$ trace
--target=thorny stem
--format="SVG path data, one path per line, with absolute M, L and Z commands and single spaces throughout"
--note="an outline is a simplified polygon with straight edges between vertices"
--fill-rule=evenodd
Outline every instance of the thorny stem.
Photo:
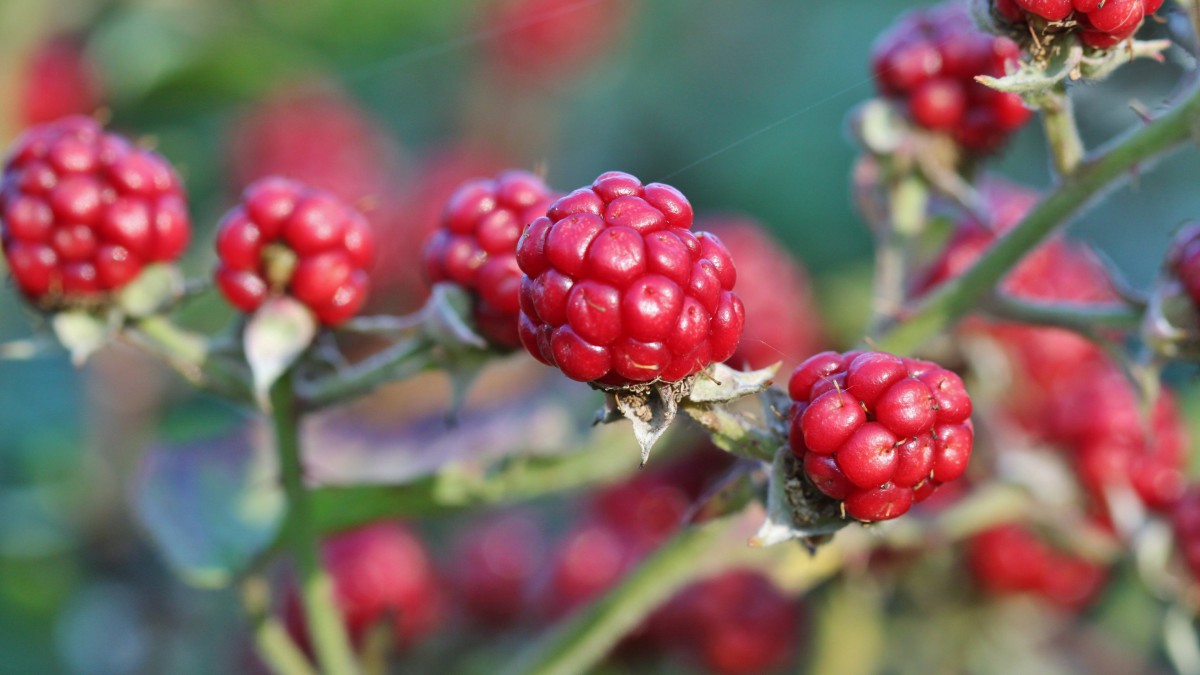
M 1097 329 L 1119 329 L 1126 330 L 1139 328 L 1142 317 L 1142 309 L 1131 304 L 1106 303 L 1102 304 L 1079 303 L 1075 304 L 1058 303 L 1054 304 L 1025 301 L 1006 294 L 995 292 L 984 302 L 983 307 L 986 312 L 1000 318 L 1015 320 L 1022 323 L 1063 328 L 1088 335 L 1095 333 Z
M 1053 163 L 1058 176 L 1067 176 L 1073 173 L 1085 156 L 1085 148 L 1079 134 L 1074 114 L 1072 101 L 1065 88 L 1065 84 L 1060 82 L 1039 101 L 1042 122 Z
M 409 377 L 432 366 L 432 351 L 434 347 L 432 341 L 422 336 L 415 336 L 400 341 L 378 353 L 348 368 L 340 370 L 320 379 L 298 382 L 298 392 L 305 406 L 314 409 L 361 395 L 386 382 Z
M 307 658 L 292 640 L 282 624 L 271 612 L 268 581 L 256 575 L 248 578 L 243 582 L 241 590 L 242 604 L 250 621 L 253 637 L 259 655 L 275 675 L 317 675 Z
M 942 331 L 977 306 L 1009 269 L 1056 228 L 1066 222 L 1132 170 L 1192 139 L 1200 125 L 1200 89 L 1192 89 L 1182 103 L 1152 123 L 1134 130 L 1096 154 L 1083 160 L 1073 172 L 1063 177 L 1058 187 L 1044 199 L 1017 225 L 995 243 L 962 275 L 944 284 L 922 301 L 907 318 L 883 334 L 876 344 L 878 349 L 901 354 L 911 353 L 929 338 Z
M 288 504 L 286 539 L 291 546 L 299 578 L 300 592 L 307 626 L 313 642 L 321 672 L 326 675 L 354 675 L 358 670 L 346 631 L 334 602 L 332 581 L 321 565 L 318 534 L 315 525 L 311 496 L 305 484 L 299 437 L 299 415 L 293 387 L 293 376 L 289 370 L 270 389 L 270 400 L 281 473 Z

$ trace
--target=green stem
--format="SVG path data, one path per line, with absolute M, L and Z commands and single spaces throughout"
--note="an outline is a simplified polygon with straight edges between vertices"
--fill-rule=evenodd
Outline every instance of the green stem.
M 872 333 L 894 321 L 902 307 L 909 280 L 908 262 L 912 257 L 913 241 L 924 231 L 929 190 L 920 175 L 910 174 L 896 180 L 889 191 L 890 222 L 879 234 L 876 249 L 876 271 L 874 283 Z
M 588 436 L 587 444 L 565 455 L 528 457 L 510 462 L 486 474 L 450 467 L 430 476 L 403 485 L 366 485 L 318 488 L 311 493 L 316 528 L 326 534 L 385 519 L 408 518 L 445 514 L 476 507 L 491 506 L 527 500 L 619 479 L 637 468 L 640 456 L 629 448 L 628 429 L 614 426 L 596 430 Z
M 1049 150 L 1056 170 L 1059 176 L 1066 176 L 1073 173 L 1085 156 L 1085 148 L 1079 134 L 1074 114 L 1072 101 L 1065 88 L 1065 84 L 1060 83 L 1040 101 L 1041 118 Z
M 359 396 L 386 382 L 410 377 L 434 365 L 433 353 L 434 343 L 423 335 L 402 340 L 382 351 L 352 366 L 320 379 L 298 383 L 298 392 L 306 408 L 315 409 Z
M 182 328 L 163 315 L 153 315 L 132 321 L 126 328 L 123 334 L 134 344 L 162 358 L 187 380 L 197 386 L 226 396 L 243 403 L 252 403 L 254 399 L 251 385 L 247 374 L 239 371 L 226 361 L 213 355 L 208 341 L 203 337 Z
M 1112 329 L 1127 330 L 1139 328 L 1142 318 L 1142 311 L 1133 305 L 1112 303 L 1098 304 L 1079 303 L 1075 304 L 1031 302 L 1000 293 L 996 293 L 984 302 L 984 310 L 996 317 L 1030 324 L 1063 328 L 1088 335 L 1094 335 L 1097 329 Z
M 334 603 L 332 582 L 321 565 L 318 535 L 314 520 L 311 498 L 305 484 L 299 437 L 299 417 L 293 387 L 293 377 L 289 370 L 270 389 L 270 400 L 282 478 L 289 505 L 286 537 L 293 551 L 307 626 L 313 642 L 321 672 L 327 675 L 352 675 L 358 672 L 352 649 L 338 610 Z
M 893 327 L 876 342 L 878 349 L 900 354 L 911 353 L 929 338 L 937 334 L 977 306 L 1003 276 L 1033 247 L 1132 169 L 1190 140 L 1195 132 L 1200 114 L 1200 90 L 1192 90 L 1183 103 L 1152 123 L 1137 129 L 1112 144 L 1105 150 L 1083 161 L 1073 173 L 1064 177 L 1059 187 L 1036 206 L 1025 219 L 996 242 L 964 274 L 944 284 L 922 301 L 903 322 Z
M 751 531 L 755 514 L 761 520 L 761 513 L 749 510 L 741 514 L 684 529 L 647 558 L 617 586 L 597 601 L 570 616 L 525 650 L 501 672 L 528 675 L 564 675 L 588 672 L 629 632 L 635 628 L 655 609 L 685 586 L 752 557 L 763 558 L 766 553 L 746 547 L 746 538 Z
M 269 584 L 260 576 L 251 576 L 243 582 L 241 592 L 243 606 L 250 620 L 252 632 L 258 653 L 271 671 L 277 675 L 317 675 L 304 654 L 291 639 L 283 625 L 270 611 Z

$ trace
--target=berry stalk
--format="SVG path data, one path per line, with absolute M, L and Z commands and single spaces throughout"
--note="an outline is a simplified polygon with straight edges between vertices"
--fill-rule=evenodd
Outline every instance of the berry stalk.
M 303 653 L 291 639 L 282 623 L 270 613 L 269 583 L 259 576 L 252 576 L 243 582 L 241 590 L 242 603 L 251 624 L 251 628 L 258 654 L 273 672 L 279 675 L 317 675 L 312 667 Z
M 880 328 L 895 320 L 901 311 L 909 280 L 908 262 L 913 259 L 912 252 L 914 242 L 924 229 L 929 196 L 929 191 L 924 179 L 911 173 L 894 181 L 888 192 L 890 220 L 878 235 L 876 254 L 876 270 L 873 293 L 873 327 Z
M 1037 205 L 1023 220 L 995 243 L 962 275 L 944 284 L 920 303 L 908 317 L 883 334 L 877 344 L 878 349 L 898 354 L 909 354 L 932 336 L 945 329 L 974 308 L 1021 258 L 1055 229 L 1116 184 L 1122 175 L 1176 148 L 1193 137 L 1200 114 L 1200 88 L 1193 88 L 1182 103 L 1156 120 L 1131 132 L 1094 155 L 1084 159 L 1072 173 L 1063 176 L 1058 188 Z
M 1000 292 L 996 292 L 983 303 L 984 311 L 994 316 L 1027 324 L 1063 328 L 1089 336 L 1095 334 L 1098 329 L 1114 329 L 1133 330 L 1138 328 L 1142 319 L 1142 309 L 1129 303 L 1107 305 L 1085 304 L 1055 304 L 1023 300 Z
M 233 369 L 227 361 L 213 356 L 210 343 L 203 337 L 185 330 L 162 315 L 152 315 L 132 321 L 126 328 L 123 335 L 134 344 L 163 359 L 185 379 L 199 387 L 227 397 L 237 402 L 251 404 L 254 399 L 248 374 Z
M 270 396 L 276 443 L 282 479 L 288 502 L 286 537 L 293 551 L 306 623 L 311 633 L 320 670 L 327 675 L 355 675 L 358 669 L 346 631 L 334 602 L 332 580 L 321 564 L 318 534 L 314 524 L 312 501 L 304 482 L 304 470 L 300 453 L 299 430 L 300 419 L 293 387 L 293 377 L 289 370 L 271 387 Z
M 1063 83 L 1059 83 L 1039 101 L 1043 127 L 1054 166 L 1059 176 L 1067 176 L 1074 172 L 1087 153 L 1079 134 L 1074 114 L 1073 104 Z
M 637 468 L 639 457 L 628 451 L 628 430 L 611 426 L 588 435 L 586 443 L 561 456 L 541 457 L 533 456 L 507 463 L 491 472 L 485 477 L 465 471 L 443 470 L 437 474 L 399 485 L 368 485 L 325 487 L 310 491 L 315 526 L 321 534 L 329 534 L 377 521 L 442 515 L 470 509 L 492 508 L 615 481 Z M 531 453 L 513 452 L 513 457 L 525 457 Z

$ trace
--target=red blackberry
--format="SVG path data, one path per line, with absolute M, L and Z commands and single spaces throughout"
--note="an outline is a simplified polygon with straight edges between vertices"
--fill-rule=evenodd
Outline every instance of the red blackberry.
M 991 90 L 973 79 L 978 75 L 1004 76 L 1008 65 L 1019 58 L 1019 48 L 1012 40 L 980 32 L 963 3 L 952 3 L 906 13 L 877 41 L 872 54 L 873 72 L 883 95 L 904 105 L 913 121 L 923 128 L 948 134 L 961 146 L 975 153 L 992 153 L 1032 116 L 1020 96 Z
M 1084 45 L 1099 49 L 1108 49 L 1133 36 L 1141 26 L 1145 18 L 1155 13 L 1162 6 L 1162 0 L 994 0 L 993 6 L 997 17 L 1010 24 L 1020 27 L 1026 24 L 1033 24 L 1037 33 L 1054 33 L 1075 32 Z
M 573 0 L 493 0 L 481 15 L 481 29 L 494 36 L 486 42 L 488 61 L 510 80 L 539 81 L 571 73 L 585 66 L 609 49 L 618 40 L 632 10 L 628 0 L 613 0 L 581 3 Z
M 264 176 L 279 175 L 325 190 L 352 204 L 365 199 L 378 199 L 387 194 L 399 160 L 399 151 L 394 141 L 362 107 L 337 89 L 316 82 L 276 90 L 237 117 L 228 137 L 228 153 L 234 189 L 241 190 Z
M 214 274 L 217 284 L 229 303 L 244 312 L 253 312 L 271 295 L 288 294 L 307 306 L 321 323 L 330 326 L 339 324 L 355 315 L 365 300 L 369 283 L 367 269 L 371 263 L 374 251 L 372 231 L 364 217 L 329 193 L 284 178 L 268 177 L 255 182 L 244 191 L 241 203 L 223 217 L 215 242 L 219 261 Z
M 68 34 L 49 38 L 35 47 L 23 69 L 21 88 L 18 94 L 19 118 L 23 125 L 29 126 L 51 122 L 70 115 L 92 115 L 103 105 L 103 90 L 100 78 L 80 39 Z
M 433 564 L 423 543 L 407 527 L 392 523 L 379 523 L 336 535 L 325 542 L 322 551 L 324 565 L 333 581 L 335 603 L 340 610 L 352 643 L 361 645 L 371 628 L 383 622 L 390 627 L 392 637 L 398 646 L 409 646 L 435 630 L 441 620 L 443 598 Z M 285 614 L 289 630 L 305 648 L 310 644 L 298 597 L 294 592 L 289 595 Z
M 542 362 L 559 367 L 571 379 L 615 386 L 655 381 L 678 382 L 713 363 L 727 360 L 737 348 L 744 321 L 744 307 L 732 290 L 736 277 L 731 255 L 716 235 L 691 232 L 692 209 L 686 198 L 671 186 L 655 183 L 643 186 L 637 178 L 623 172 L 603 173 L 591 186 L 578 189 L 555 202 L 544 217 L 537 218 L 525 231 L 518 245 L 517 258 L 522 271 L 520 337 L 527 350 Z
M 782 360 L 781 372 L 790 372 L 797 364 L 796 355 L 810 354 L 822 349 L 826 342 L 822 320 L 817 308 L 809 276 L 803 265 L 759 223 L 747 217 L 732 216 L 706 219 L 698 226 L 717 235 L 738 262 L 738 296 L 743 302 L 746 316 L 744 333 L 738 348 L 730 360 L 734 365 L 760 369 Z
M 988 529 L 972 537 L 967 543 L 967 565 L 978 585 L 985 591 L 994 595 L 1031 594 L 1066 610 L 1077 611 L 1089 604 L 1104 586 L 1107 574 L 1103 567 L 1079 556 L 1057 550 L 1045 542 L 1029 528 L 1016 524 L 1005 524 Z
M 10 270 L 19 289 L 32 302 L 47 309 L 95 303 L 134 280 L 147 264 L 177 260 L 190 239 L 190 224 L 181 182 L 167 161 L 154 152 L 137 148 L 121 137 L 107 133 L 90 117 L 70 117 L 27 130 L 12 146 L 0 184 L 0 216 L 3 222 L 2 242 Z
M 462 184 L 447 201 L 440 228 L 424 243 L 423 258 L 427 277 L 433 282 L 450 281 L 470 292 L 474 300 L 473 311 L 476 327 L 491 344 L 502 349 L 515 349 L 521 346 L 517 328 L 520 302 L 521 271 L 517 265 L 516 246 L 523 229 L 536 218 L 545 214 L 548 206 L 556 197 L 536 174 L 510 169 L 492 179 L 475 179 Z
M 827 496 L 843 502 L 847 515 L 866 522 L 890 519 L 905 514 L 914 502 L 927 498 L 936 487 L 964 474 L 972 447 L 971 401 L 959 376 L 932 363 L 902 358 L 881 352 L 824 352 L 809 358 L 793 372 L 788 386 L 793 405 L 789 438 L 791 447 L 809 480 Z
M 526 514 L 509 513 L 477 523 L 468 528 L 458 537 L 453 558 L 455 562 L 453 577 L 456 594 L 462 606 L 475 621 L 490 626 L 501 627 L 519 617 L 526 607 L 527 595 L 543 561 L 545 542 L 535 519 Z

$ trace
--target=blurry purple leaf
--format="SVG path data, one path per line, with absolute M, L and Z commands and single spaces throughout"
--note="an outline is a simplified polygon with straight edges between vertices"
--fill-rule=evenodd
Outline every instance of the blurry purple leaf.
M 191 583 L 202 586 L 221 586 L 227 584 L 258 554 L 273 542 L 285 511 L 285 499 L 278 482 L 278 468 L 267 431 L 260 426 L 236 436 L 176 446 L 161 445 L 151 448 L 143 458 L 132 495 L 135 513 L 169 562 Z
M 480 409 L 468 409 L 452 427 L 441 414 L 391 425 L 365 424 L 351 413 L 335 411 L 309 418 L 304 429 L 307 475 L 317 485 L 374 484 L 399 484 L 436 473 L 448 465 L 469 466 L 482 471 L 498 459 L 514 455 L 547 455 L 567 452 L 587 443 L 591 430 L 585 411 L 595 406 L 595 392 L 563 378 L 551 377 L 533 393 Z

